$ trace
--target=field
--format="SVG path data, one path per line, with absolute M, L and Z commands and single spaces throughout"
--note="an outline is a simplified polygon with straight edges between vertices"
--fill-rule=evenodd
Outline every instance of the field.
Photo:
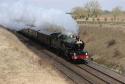
M 43 53 L 42 55 L 41 52 L 37 52 L 37 54 L 32 51 L 38 51 L 32 47 L 29 48 L 25 45 L 27 44 L 22 43 L 14 34 L 6 30 L 1 27 L 0 28 L 0 84 L 72 84 L 68 78 L 66 77 L 61 73 L 53 66 L 54 64 L 54 60 L 51 59 L 46 57 Z
M 85 41 L 86 45 L 86 47 L 85 47 L 89 52 L 92 57 L 93 57 L 94 61 L 98 63 L 106 66 L 124 75 L 125 75 L 125 44 L 124 46 L 125 40 L 125 32 L 124 25 L 105 25 L 107 24 L 103 25 L 93 24 L 94 25 L 90 24 L 82 24 L 84 25 L 80 25 L 80 36 L 83 41 Z

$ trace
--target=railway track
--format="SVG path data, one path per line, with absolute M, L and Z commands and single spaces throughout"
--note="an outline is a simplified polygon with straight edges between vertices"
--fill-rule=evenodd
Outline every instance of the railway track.
M 119 79 L 122 78 L 121 76 L 115 73 L 113 73 L 112 71 L 109 70 L 108 73 L 105 70 L 108 70 L 102 67 L 101 68 L 103 68 L 103 70 L 100 70 L 100 66 L 98 68 L 97 67 L 96 68 L 94 66 L 97 66 L 97 65 L 95 65 L 94 63 L 91 63 L 91 64 L 86 64 L 86 65 L 78 65 L 78 67 L 82 69 L 96 77 L 99 78 L 101 80 L 107 83 L 107 84 L 124 84 L 125 83 L 125 80 L 124 79 Z M 91 66 L 91 64 L 94 65 L 94 66 Z M 108 74 L 110 72 L 110 74 Z M 117 75 L 117 76 L 116 76 Z
M 125 80 L 124 79 L 125 77 L 123 77 L 119 75 L 118 74 L 111 71 L 109 70 L 110 71 L 108 73 L 104 72 L 106 71 L 103 72 L 104 68 L 102 71 L 100 69 L 97 69 L 100 68 L 100 65 L 98 68 L 96 67 L 96 68 L 92 66 L 94 66 L 98 66 L 93 63 L 92 62 L 87 64 L 81 64 L 75 65 L 68 62 L 59 57 L 48 51 L 44 50 L 43 53 L 44 53 L 48 56 L 49 56 L 54 59 L 59 63 L 70 70 L 71 71 L 78 75 L 81 80 L 79 81 L 84 80 L 84 83 L 87 84 L 125 84 Z M 70 77 L 73 81 L 75 79 L 72 79 L 71 75 Z M 78 84 L 82 84 L 81 82 L 79 83 L 77 82 Z M 107 74 L 109 73 L 110 72 L 111 73 L 111 74 Z M 68 76 L 70 75 L 65 74 Z M 64 72 L 66 71 L 61 71 Z M 113 73 L 115 74 L 112 74 L 112 72 Z
M 75 82 L 73 83 L 80 84 L 125 84 L 125 77 L 122 76 L 112 71 L 100 66 L 99 65 L 92 62 L 88 62 L 88 64 L 73 64 L 69 62 L 68 62 L 60 57 L 51 52 L 46 49 L 44 49 L 38 45 L 41 45 L 34 42 L 24 39 L 23 40 L 23 42 L 26 43 L 40 51 L 42 53 L 43 53 L 50 58 L 54 59 L 56 63 L 54 66 L 61 72 L 64 74 L 73 81 Z M 24 37 L 22 35 L 20 36 L 20 35 L 18 36 L 22 38 L 21 39 Z

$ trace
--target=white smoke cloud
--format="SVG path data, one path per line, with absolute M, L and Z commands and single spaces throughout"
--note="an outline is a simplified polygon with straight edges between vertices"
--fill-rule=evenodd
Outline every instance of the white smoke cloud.
M 49 23 L 50 24 L 52 25 L 61 26 L 58 28 L 65 28 L 63 29 L 67 31 L 65 32 L 69 32 L 76 33 L 78 32 L 78 27 L 77 23 L 73 20 L 71 16 L 62 11 L 54 9 L 44 9 L 44 7 L 35 5 L 35 4 L 31 2 L 33 1 L 26 3 L 25 0 L 20 0 L 22 1 L 6 2 L 8 1 L 2 2 L 0 4 L 0 24 L 4 26 L 12 29 L 19 30 L 23 28 L 26 28 L 31 25 L 36 26 L 32 28 L 36 29 L 34 30 L 39 30 L 43 31 L 43 29 L 48 28 Z

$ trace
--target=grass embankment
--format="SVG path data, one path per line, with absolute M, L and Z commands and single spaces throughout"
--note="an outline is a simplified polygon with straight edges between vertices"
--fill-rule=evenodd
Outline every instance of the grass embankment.
M 32 47 L 30 49 L 19 40 L 15 35 L 8 31 L 0 27 L 0 84 L 67 84 L 72 83 L 56 69 L 55 68 L 53 65 L 54 63 L 55 65 L 54 60 L 51 59 L 46 57 L 45 55 L 40 52 L 34 53 L 33 50 L 34 50 L 38 51 Z M 39 53 L 39 57 L 38 55 Z
M 93 57 L 95 62 L 97 62 L 97 63 L 105 65 L 115 70 L 120 73 L 125 74 L 125 30 L 123 26 L 122 27 L 118 26 L 104 25 L 89 25 L 85 24 L 87 25 L 80 25 L 80 35 L 82 40 L 85 41 L 86 45 L 86 48 Z

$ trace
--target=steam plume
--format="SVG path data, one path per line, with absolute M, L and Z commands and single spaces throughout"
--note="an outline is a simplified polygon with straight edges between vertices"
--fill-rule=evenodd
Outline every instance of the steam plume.
M 77 33 L 78 31 L 78 27 L 76 23 L 72 18 L 71 16 L 62 11 L 54 9 L 46 9 L 41 6 L 38 6 L 32 3 L 32 1 L 29 3 L 25 3 L 25 0 L 11 2 L 7 2 L 8 0 L 4 2 L 1 2 L 0 5 L 0 24 L 6 27 L 17 30 L 20 30 L 24 28 L 29 28 L 29 27 L 34 29 L 37 30 L 41 30 L 41 32 L 45 32 L 44 31 L 49 29 L 50 27 L 50 29 L 55 26 L 56 26 L 57 29 L 62 31 L 65 32 Z

